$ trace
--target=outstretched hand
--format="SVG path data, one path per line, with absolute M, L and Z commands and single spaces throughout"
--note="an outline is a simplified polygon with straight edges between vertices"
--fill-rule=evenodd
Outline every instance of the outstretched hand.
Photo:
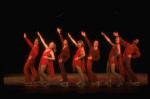
M 57 28 L 57 32 L 60 33 L 61 33 L 61 29 L 59 28 Z
M 106 34 L 103 32 L 101 32 L 101 35 L 104 36 Z
M 68 37 L 71 38 L 71 36 L 68 32 Z
M 37 32 L 38 36 L 40 36 L 40 34 L 41 33 Z
M 114 36 L 119 36 L 118 33 L 114 32 L 113 35 Z
M 86 33 L 82 31 L 81 34 L 81 35 L 85 37 L 86 35 Z
M 26 33 L 24 33 L 24 38 L 26 38 Z

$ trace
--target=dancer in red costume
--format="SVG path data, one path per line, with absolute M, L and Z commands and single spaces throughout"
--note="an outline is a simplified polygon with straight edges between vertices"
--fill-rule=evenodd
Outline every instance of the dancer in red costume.
M 89 40 L 86 36 L 86 33 L 85 32 L 81 32 L 81 35 L 84 36 L 85 40 L 89 47 L 89 54 L 87 58 L 87 65 L 86 69 L 87 71 L 87 75 L 93 86 L 94 85 L 99 86 L 100 85 L 100 81 L 99 83 L 98 79 L 92 70 L 92 65 L 94 61 L 96 61 L 100 60 L 100 52 L 98 48 L 99 45 L 97 40 L 93 42 L 95 43 L 92 45 Z
M 68 41 L 65 39 L 64 41 L 62 34 L 61 33 L 61 29 L 59 28 L 57 28 L 57 31 L 61 40 L 62 45 L 62 49 L 60 55 L 58 57 L 59 66 L 61 71 L 62 78 L 63 78 L 61 83 L 59 84 L 62 86 L 68 87 L 68 80 L 66 72 L 64 65 L 64 64 L 70 57 L 70 52 L 68 44 Z
M 122 44 L 124 45 L 125 49 L 123 56 L 123 61 L 125 72 L 124 79 L 125 77 L 125 83 L 129 83 L 131 78 L 132 84 L 134 86 L 139 86 L 139 82 L 135 74 L 131 68 L 131 58 L 136 58 L 140 57 L 140 52 L 137 46 L 136 46 L 139 42 L 139 40 L 137 39 L 134 40 L 132 44 L 131 44 L 127 42 L 122 39 Z M 119 36 L 118 33 L 118 32 L 113 33 L 113 35 L 117 37 Z M 131 54 L 135 53 L 137 54 L 135 55 L 131 55 Z
M 50 84 L 49 85 L 48 80 L 46 74 L 44 72 L 47 67 L 48 74 L 49 73 L 51 76 L 51 73 L 54 74 L 53 62 L 55 59 L 54 53 L 56 52 L 56 46 L 54 42 L 50 42 L 49 46 L 47 45 L 46 44 L 41 36 L 39 32 L 37 32 L 37 33 L 40 38 L 42 42 L 45 47 L 45 51 L 44 51 L 39 64 L 39 74 L 46 82 L 45 86 L 48 87 Z M 48 64 L 48 68 L 47 66 Z M 52 57 L 49 57 L 50 56 Z
M 78 50 L 76 51 L 76 55 L 74 55 L 73 60 L 72 67 L 73 65 L 73 71 L 75 71 L 75 66 L 79 74 L 80 78 L 79 82 L 75 84 L 79 85 L 77 86 L 79 87 L 84 87 L 85 85 L 84 81 L 84 77 L 83 73 L 85 70 L 85 51 L 83 45 L 84 47 L 84 45 L 83 41 L 79 40 L 77 45 L 76 41 L 71 37 L 71 36 L 68 32 L 68 36 L 76 46 L 77 48 L 78 46 Z
M 26 37 L 26 33 L 24 33 L 24 37 L 27 42 L 32 49 L 31 50 L 28 58 L 26 64 L 25 62 L 24 71 L 25 79 L 26 83 L 24 84 L 31 85 L 32 83 L 32 82 L 29 72 L 29 67 L 31 70 L 31 72 L 33 76 L 34 80 L 35 81 L 36 81 L 40 80 L 37 72 L 35 68 L 34 67 L 35 58 L 37 57 L 39 51 L 38 40 L 39 39 L 35 39 L 34 44 L 35 45 L 32 44 L 30 40 Z
M 111 86 L 110 71 L 111 69 L 112 74 L 115 75 L 115 76 L 119 82 L 116 87 L 120 87 L 124 85 L 123 84 L 120 78 L 119 79 L 119 75 L 115 72 L 115 68 L 119 69 L 121 75 L 123 76 L 125 74 L 124 71 L 122 60 L 122 58 L 120 44 L 121 39 L 118 37 L 115 39 L 115 43 L 117 44 L 112 43 L 109 38 L 104 34 L 106 33 L 101 32 L 101 35 L 104 36 L 107 41 L 113 46 L 109 54 L 109 57 L 107 63 L 107 70 L 106 68 L 108 77 L 108 82 L 104 83 L 110 86 L 109 87 Z M 117 60 L 117 56 L 118 58 L 118 63 Z

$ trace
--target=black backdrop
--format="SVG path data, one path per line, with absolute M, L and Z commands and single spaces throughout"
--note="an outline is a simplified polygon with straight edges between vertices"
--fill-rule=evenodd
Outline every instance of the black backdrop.
M 3 29 L 5 30 L 3 33 L 5 38 L 4 39 L 4 73 L 23 73 L 23 68 L 28 56 L 31 49 L 28 45 L 23 37 L 23 33 L 25 32 L 28 38 L 33 42 L 38 37 L 36 32 L 39 31 L 47 44 L 51 41 L 55 42 L 57 46 L 57 52 L 55 53 L 56 59 L 54 63 L 55 72 L 59 73 L 60 71 L 57 60 L 57 56 L 58 56 L 62 47 L 56 28 L 58 27 L 62 28 L 62 34 L 64 38 L 68 39 L 70 48 L 71 56 L 67 63 L 65 65 L 67 72 L 72 72 L 72 67 L 71 65 L 73 56 L 77 49 L 69 39 L 67 33 L 69 32 L 75 40 L 85 40 L 80 34 L 82 30 L 86 32 L 89 39 L 92 43 L 97 39 L 100 43 L 99 50 L 100 48 L 100 57 L 101 55 L 100 61 L 93 63 L 93 71 L 101 73 L 102 72 L 106 72 L 106 65 L 109 52 L 111 49 L 111 45 L 101 36 L 100 32 L 102 31 L 106 33 L 114 43 L 114 38 L 111 33 L 115 30 L 118 30 L 121 37 L 125 40 L 131 43 L 136 38 L 140 38 L 140 42 L 137 46 L 139 47 L 141 53 L 141 57 L 136 59 L 132 59 L 132 67 L 133 71 L 138 73 L 143 72 L 147 72 L 147 66 L 145 62 L 147 61 L 146 52 L 147 46 L 145 46 L 146 41 L 145 22 L 146 11 L 145 6 L 145 2 L 112 2 L 64 2 L 65 1 L 57 2 L 53 1 L 51 2 L 20 2 L 16 3 L 14 2 L 10 2 L 4 3 L 4 7 L 5 11 L 3 15 L 6 23 L 6 28 Z M 40 41 L 39 47 L 40 46 L 39 54 L 36 60 L 35 64 L 35 68 L 38 69 L 38 65 L 42 54 L 44 50 L 44 47 Z M 86 43 L 85 46 L 86 54 L 88 54 L 88 47 Z M 4 38 L 1 36 L 2 40 Z M 121 48 L 124 49 L 124 47 Z

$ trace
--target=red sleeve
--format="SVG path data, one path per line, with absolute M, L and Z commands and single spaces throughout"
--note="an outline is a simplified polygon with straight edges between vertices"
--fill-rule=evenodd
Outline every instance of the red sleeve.
M 125 47 L 130 43 L 128 43 L 122 39 L 122 43 L 124 47 L 125 45 Z
M 31 48 L 33 47 L 33 45 L 29 39 L 27 38 L 25 38 L 25 39 Z
M 136 58 L 140 57 L 140 52 L 137 46 L 135 49 L 135 51 L 136 55 L 131 55 L 131 58 Z
M 61 33 L 59 33 L 59 36 L 61 40 L 62 45 L 63 47 L 63 37 Z
M 96 61 L 100 60 L 100 54 L 99 50 L 95 53 L 96 54 L 92 56 L 92 61 Z
M 88 45 L 89 49 L 93 48 L 92 47 L 92 45 L 87 37 L 85 35 L 85 40 Z
M 32 59 L 35 59 L 37 57 L 39 50 L 39 46 L 36 46 L 35 50 L 33 51 L 35 52 L 33 56 L 32 54 Z

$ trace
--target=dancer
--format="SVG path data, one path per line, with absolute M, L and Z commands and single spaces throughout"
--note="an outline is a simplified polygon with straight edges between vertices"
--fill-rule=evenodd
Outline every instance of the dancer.
M 26 37 L 26 33 L 24 33 L 24 37 L 27 42 L 32 49 L 31 50 L 28 58 L 26 63 L 25 64 L 24 68 L 23 72 L 24 70 L 25 79 L 26 83 L 24 84 L 28 85 L 32 85 L 33 84 L 29 73 L 29 67 L 31 70 L 31 72 L 33 76 L 34 80 L 35 81 L 39 81 L 40 80 L 37 72 L 35 68 L 34 67 L 35 58 L 37 57 L 39 51 L 38 40 L 39 39 L 35 39 L 34 44 L 35 45 L 32 44 L 30 40 Z
M 131 78 L 132 84 L 134 86 L 139 86 L 140 82 L 138 80 L 135 74 L 131 68 L 131 58 L 136 58 L 140 57 L 140 52 L 137 46 L 135 46 L 139 43 L 139 39 L 135 39 L 132 44 L 131 44 L 127 42 L 122 39 L 122 44 L 124 45 L 125 49 L 123 56 L 123 61 L 125 72 L 124 79 L 125 77 L 125 83 L 131 82 L 130 81 Z M 113 35 L 117 37 L 119 36 L 118 33 L 119 32 L 114 32 Z M 130 55 L 134 53 L 135 53 L 137 54 L 135 55 Z
M 47 43 L 44 42 L 44 40 L 41 36 L 39 32 L 37 32 L 37 33 L 40 38 L 42 42 L 45 47 L 45 51 L 44 51 L 39 64 L 39 75 L 45 80 L 43 81 L 47 81 L 46 82 L 44 87 L 49 87 L 50 83 L 49 85 L 48 80 L 46 74 L 43 72 L 46 70 L 46 66 L 48 70 L 47 70 L 50 75 L 51 71 L 53 74 L 54 71 L 53 66 L 53 62 L 55 59 L 54 53 L 56 52 L 56 46 L 54 42 L 50 42 L 49 46 L 45 44 Z M 47 66 L 48 64 L 48 68 Z M 52 57 L 49 57 L 50 56 Z
M 108 82 L 104 83 L 107 84 L 110 88 L 111 86 L 110 71 L 111 69 L 112 74 L 115 75 L 115 76 L 119 82 L 116 87 L 120 87 L 124 85 L 123 84 L 120 78 L 119 79 L 119 75 L 115 72 L 115 64 L 117 69 L 119 68 L 120 74 L 123 75 L 124 75 L 124 73 L 122 69 L 123 69 L 122 58 L 121 53 L 120 42 L 121 40 L 118 36 L 115 40 L 116 44 L 112 43 L 109 38 L 104 34 L 106 33 L 101 32 L 101 35 L 104 36 L 107 41 L 113 46 L 109 54 L 109 57 L 107 63 L 107 69 L 106 67 L 108 78 Z M 117 56 L 118 58 L 118 64 L 117 61 Z
M 84 44 L 82 40 L 79 40 L 77 45 L 76 41 L 71 37 L 71 36 L 68 32 L 68 36 L 71 40 L 78 48 L 77 52 L 76 50 L 76 55 L 74 55 L 73 62 L 72 66 L 73 64 L 73 71 L 75 71 L 75 66 L 79 74 L 80 78 L 79 82 L 75 84 L 79 87 L 84 87 L 85 85 L 84 81 L 84 77 L 83 73 L 85 70 L 85 66 L 84 68 L 85 62 L 85 51 L 83 45 L 84 47 Z
M 100 60 L 100 52 L 98 46 L 100 45 L 97 43 L 100 43 L 96 40 L 95 40 L 93 45 L 91 44 L 89 40 L 86 36 L 86 33 L 85 32 L 81 32 L 81 34 L 85 39 L 86 43 L 88 44 L 89 50 L 89 54 L 87 58 L 87 68 L 86 66 L 87 73 L 86 73 L 88 77 L 92 84 L 92 85 L 99 86 L 100 86 L 100 81 L 99 83 L 98 79 L 92 70 L 92 65 L 94 61 L 96 61 Z
M 59 28 L 57 28 L 57 31 L 61 40 L 62 45 L 62 49 L 60 55 L 58 57 L 59 66 L 61 71 L 62 78 L 62 82 L 59 84 L 62 86 L 67 86 L 68 88 L 68 80 L 66 72 L 64 65 L 64 64 L 70 57 L 70 52 L 68 44 L 68 41 L 65 39 L 64 41 L 62 34 L 61 33 L 61 29 Z

